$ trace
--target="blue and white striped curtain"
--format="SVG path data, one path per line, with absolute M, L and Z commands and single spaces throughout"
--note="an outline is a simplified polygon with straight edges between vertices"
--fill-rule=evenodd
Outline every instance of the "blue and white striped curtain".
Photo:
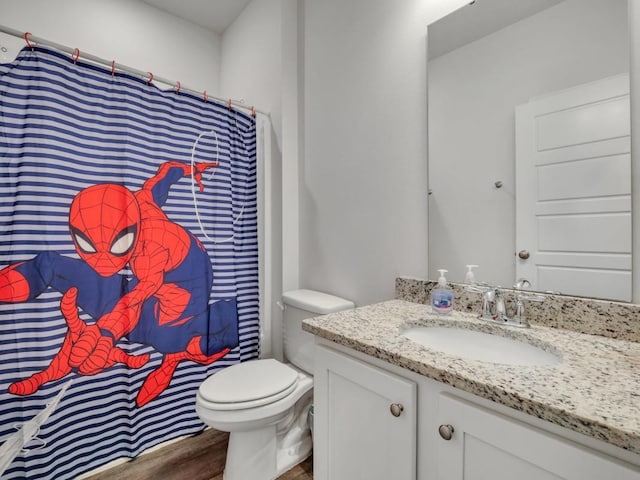
M 255 121 L 249 116 L 183 92 L 163 91 L 141 79 L 80 61 L 48 48 L 25 48 L 13 63 L 0 65 L 0 443 L 12 437 L 17 428 L 40 413 L 69 384 L 57 407 L 2 475 L 2 479 L 71 479 L 119 457 L 132 457 L 154 445 L 205 428 L 195 413 L 195 396 L 200 383 L 217 369 L 258 356 L 259 323 Z M 113 263 L 106 266 L 96 255 L 104 249 L 94 237 L 105 239 L 123 226 L 119 236 L 107 245 Z M 157 250 L 142 253 L 141 238 Z M 140 217 L 127 221 L 130 207 Z M 114 198 L 135 198 L 125 206 Z M 83 357 L 86 341 L 94 350 Z M 93 354 L 105 361 L 96 363 Z

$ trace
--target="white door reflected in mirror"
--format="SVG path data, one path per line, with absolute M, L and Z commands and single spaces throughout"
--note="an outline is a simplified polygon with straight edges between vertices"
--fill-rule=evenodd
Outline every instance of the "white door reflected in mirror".
M 526 245 L 531 252 L 525 259 L 520 253 L 516 262 L 516 276 L 531 279 L 532 290 L 557 291 L 565 294 L 628 301 L 632 300 L 631 267 L 631 176 L 629 76 L 624 74 L 546 95 L 516 107 L 516 246 Z

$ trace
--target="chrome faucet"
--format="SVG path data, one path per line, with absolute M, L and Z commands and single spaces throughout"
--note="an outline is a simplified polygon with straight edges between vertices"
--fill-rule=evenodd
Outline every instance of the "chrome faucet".
M 502 291 L 496 287 L 482 293 L 482 308 L 479 318 L 486 320 L 499 321 L 502 323 L 506 318 L 506 308 Z
M 528 321 L 524 317 L 524 305 L 523 300 L 539 302 L 540 303 L 544 301 L 545 297 L 541 295 L 533 294 L 526 294 L 521 291 L 528 289 L 531 285 L 526 279 L 520 278 L 513 288 L 519 292 L 516 295 L 516 302 L 515 311 L 512 320 L 521 326 L 528 327 L 529 325 Z
M 524 279 L 519 279 L 513 288 L 517 291 L 515 307 L 513 316 L 509 317 L 507 314 L 507 310 L 503 292 L 500 287 L 485 287 L 473 285 L 466 287 L 467 291 L 477 292 L 482 294 L 481 311 L 479 317 L 480 319 L 506 325 L 526 328 L 530 326 L 524 315 L 524 300 L 541 302 L 544 301 L 544 297 L 539 295 L 522 293 L 522 291 L 529 287 L 530 283 Z

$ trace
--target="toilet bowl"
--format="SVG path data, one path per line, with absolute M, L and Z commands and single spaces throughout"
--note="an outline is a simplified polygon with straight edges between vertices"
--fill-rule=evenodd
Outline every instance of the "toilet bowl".
M 308 417 L 313 398 L 313 336 L 303 331 L 301 325 L 302 319 L 355 307 L 352 302 L 330 295 L 309 290 L 297 290 L 283 294 L 284 313 L 283 318 L 284 348 L 286 363 L 273 359 L 259 359 L 237 364 L 217 372 L 202 383 L 196 397 L 196 412 L 205 423 L 214 429 L 230 432 L 223 480 L 273 480 L 282 473 L 304 460 L 310 455 L 312 447 Z
M 230 432 L 224 476 L 224 480 L 247 479 L 271 479 L 307 458 L 311 451 L 312 446 L 306 421 L 306 415 L 312 403 L 312 377 L 292 366 L 271 359 L 251 361 L 227 368 L 222 373 L 238 367 L 230 372 L 234 377 L 246 379 L 236 385 L 238 402 L 224 401 L 216 393 L 220 391 L 216 382 L 204 382 L 199 390 L 196 403 L 197 414 L 208 425 L 218 430 Z M 271 391 L 255 389 L 252 381 L 257 379 L 261 382 L 267 379 L 275 380 Z M 229 400 L 233 399 L 233 394 L 223 395 Z

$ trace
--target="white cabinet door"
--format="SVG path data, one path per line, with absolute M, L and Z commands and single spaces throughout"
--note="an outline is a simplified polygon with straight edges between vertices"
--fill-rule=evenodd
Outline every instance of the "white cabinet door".
M 452 426 L 454 431 L 450 441 L 439 437 L 438 448 L 438 480 L 549 480 L 553 479 L 582 480 L 640 480 L 640 472 L 631 467 L 538 429 L 443 394 L 439 398 L 438 425 Z
M 516 257 L 516 277 L 529 279 L 534 290 L 549 290 L 574 295 L 631 301 L 631 191 L 629 77 L 625 74 L 590 83 L 538 98 L 516 108 L 516 252 L 529 251 L 528 258 Z
M 314 479 L 322 480 L 416 480 L 416 384 L 412 382 L 321 346 L 316 346 L 314 376 Z

